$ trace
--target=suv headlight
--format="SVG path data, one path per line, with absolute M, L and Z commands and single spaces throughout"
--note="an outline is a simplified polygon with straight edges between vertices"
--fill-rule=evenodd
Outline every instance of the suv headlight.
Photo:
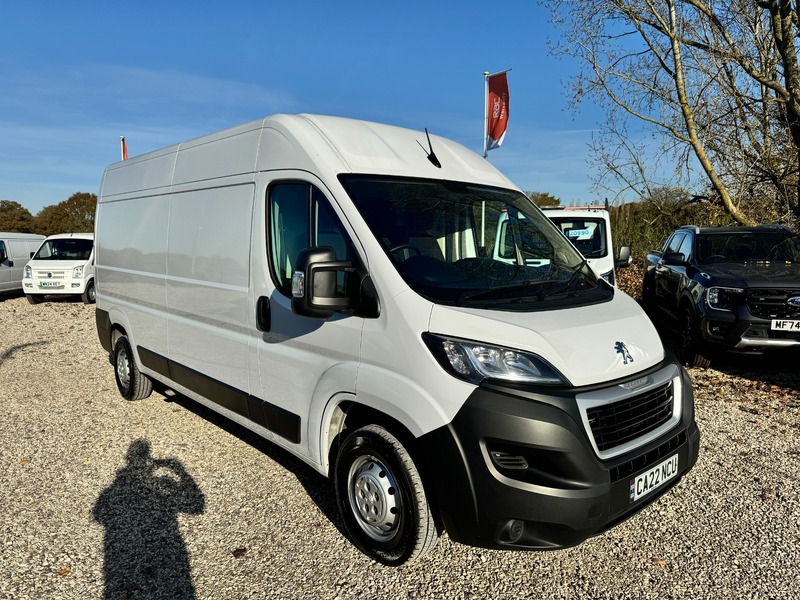
M 72 277 L 76 279 L 81 279 L 83 276 L 83 271 L 84 267 L 82 266 L 78 266 L 73 269 Z
M 24 278 L 32 278 L 32 268 L 28 265 L 27 264 L 24 268 Z
M 517 350 L 461 339 L 444 337 L 424 332 L 423 339 L 444 369 L 456 377 L 477 384 L 487 379 L 518 383 L 553 384 L 566 384 L 567 380 L 543 359 L 533 354 Z
M 734 304 L 741 304 L 745 290 L 741 288 L 715 287 L 707 288 L 706 295 L 706 301 L 709 307 L 713 309 L 731 311 Z

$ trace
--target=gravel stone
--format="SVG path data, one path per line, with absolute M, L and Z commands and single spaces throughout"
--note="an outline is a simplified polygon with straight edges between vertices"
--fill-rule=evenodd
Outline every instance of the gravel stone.
M 408 598 L 800 598 L 800 414 L 797 363 L 752 358 L 704 370 L 689 370 L 695 385 L 697 418 L 702 434 L 699 463 L 676 488 L 629 520 L 575 548 L 548 552 L 510 552 L 476 549 L 452 543 L 446 536 L 420 561 L 395 569 L 376 564 L 355 549 L 344 533 L 329 482 L 290 455 L 183 397 L 168 398 L 157 393 L 140 402 L 126 402 L 117 392 L 111 365 L 96 336 L 93 306 L 59 299 L 32 306 L 22 296 L 0 298 L 0 599 L 183 598 L 224 599 L 277 598 L 301 599 Z

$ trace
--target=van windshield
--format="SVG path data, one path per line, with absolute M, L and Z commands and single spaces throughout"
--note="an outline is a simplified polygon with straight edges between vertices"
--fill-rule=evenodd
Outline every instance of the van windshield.
M 88 260 L 92 251 L 93 244 L 93 240 L 89 239 L 71 238 L 54 239 L 46 240 L 36 253 L 33 259 L 46 260 Z
M 586 258 L 601 258 L 608 255 L 608 244 L 606 236 L 605 220 L 599 216 L 595 218 L 555 216 L 548 215 L 550 219 L 559 227 L 564 234 Z
M 459 182 L 363 175 L 341 175 L 340 180 L 356 207 L 400 274 L 411 288 L 431 301 L 446 304 L 504 310 L 535 310 L 592 303 L 611 299 L 614 290 L 599 281 L 568 239 L 545 217 L 525 195 L 517 191 Z

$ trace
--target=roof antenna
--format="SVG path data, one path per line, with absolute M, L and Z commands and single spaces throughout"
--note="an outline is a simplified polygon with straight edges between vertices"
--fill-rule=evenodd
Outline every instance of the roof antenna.
M 425 128 L 426 137 L 428 141 L 429 151 L 427 158 L 435 167 L 439 168 L 443 167 L 436 156 L 433 150 L 431 141 L 428 132 L 427 128 Z M 418 144 L 427 152 L 428 152 L 422 144 L 417 140 Z

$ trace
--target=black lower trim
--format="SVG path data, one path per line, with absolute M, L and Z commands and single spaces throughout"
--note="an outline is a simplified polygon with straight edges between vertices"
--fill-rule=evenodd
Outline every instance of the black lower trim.
M 100 309 L 95 309 L 95 314 L 96 326 L 99 340 L 103 348 L 110 354 L 112 350 L 111 343 L 111 323 L 108 311 L 100 310 Z
M 301 420 L 300 416 L 190 368 L 141 346 L 136 346 L 143 366 L 225 408 L 256 423 L 295 444 L 301 443 Z
M 669 432 L 642 447 L 609 460 L 601 460 L 593 449 L 575 408 L 563 390 L 552 396 L 546 389 L 536 394 L 520 395 L 510 390 L 502 391 L 484 386 L 475 390 L 450 424 L 420 437 L 420 456 L 426 457 L 427 484 L 433 487 L 441 518 L 452 540 L 474 546 L 515 549 L 553 549 L 575 545 L 630 517 L 676 484 L 694 465 L 698 457 L 699 431 L 694 419 L 693 396 L 688 375 L 682 370 L 683 388 L 681 421 Z M 633 478 L 673 455 L 678 455 L 678 472 L 671 481 L 634 503 L 630 503 L 630 485 Z

